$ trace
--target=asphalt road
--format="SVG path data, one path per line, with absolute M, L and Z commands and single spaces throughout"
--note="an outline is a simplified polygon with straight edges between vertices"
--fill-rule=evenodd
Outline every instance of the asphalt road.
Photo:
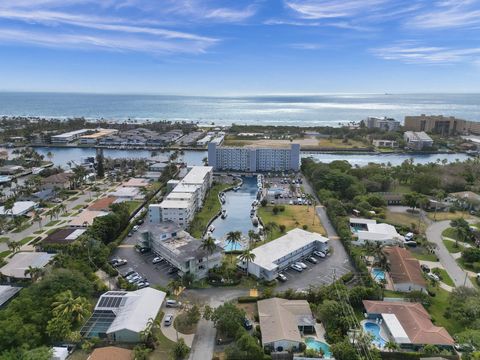
M 448 273 L 457 287 L 462 286 L 473 287 L 473 285 L 468 277 L 466 272 L 460 267 L 456 261 L 448 251 L 444 244 L 442 240 L 442 232 L 450 226 L 450 220 L 435 222 L 427 228 L 426 232 L 427 240 L 434 243 L 437 245 L 436 254 L 439 259 L 441 263 Z

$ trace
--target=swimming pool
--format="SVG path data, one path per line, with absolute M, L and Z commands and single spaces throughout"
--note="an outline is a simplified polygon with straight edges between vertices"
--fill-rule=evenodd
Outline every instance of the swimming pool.
M 373 344 L 379 348 L 383 348 L 385 345 L 387 341 L 380 335 L 380 326 L 377 324 L 373 322 L 364 322 L 363 325 L 364 330 L 373 336 Z
M 378 282 L 385 280 L 385 271 L 381 269 L 377 268 L 373 268 L 371 273 L 372 273 L 373 278 Z
M 325 360 L 326 359 L 331 359 L 332 354 L 331 353 L 329 345 L 325 343 L 309 337 L 305 339 L 305 343 L 307 348 L 309 349 L 313 349 L 317 351 L 318 351 L 322 350 L 324 355 Z
M 244 249 L 244 247 L 242 244 L 238 243 L 225 242 L 224 247 L 223 245 L 224 250 L 228 252 L 229 251 L 240 251 Z

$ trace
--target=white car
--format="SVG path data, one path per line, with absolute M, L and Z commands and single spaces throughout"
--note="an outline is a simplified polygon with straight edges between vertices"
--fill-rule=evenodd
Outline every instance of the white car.
M 282 273 L 279 273 L 278 275 L 278 279 L 283 282 L 287 281 L 288 280 L 286 276 Z
M 164 324 L 165 326 L 169 326 L 172 325 L 173 321 L 173 315 L 171 314 L 167 314 L 164 319 Z
M 305 263 L 301 262 L 296 262 L 295 264 L 299 266 L 303 269 L 306 269 L 307 267 L 307 265 Z
M 140 226 L 137 225 L 133 226 L 132 230 L 135 232 L 136 231 L 140 228 L 138 227 Z
M 435 281 L 440 281 L 440 280 L 439 276 L 431 272 L 427 274 L 428 277 Z
M 155 257 L 154 259 L 153 257 L 152 263 L 155 264 L 162 262 L 164 259 L 161 257 Z
M 303 268 L 296 264 L 292 264 L 290 267 L 294 270 L 299 271 L 297 272 L 302 272 L 303 270 Z
M 321 258 L 325 258 L 326 257 L 325 253 L 324 253 L 321 251 L 316 250 L 316 251 L 313 252 L 314 255 Z

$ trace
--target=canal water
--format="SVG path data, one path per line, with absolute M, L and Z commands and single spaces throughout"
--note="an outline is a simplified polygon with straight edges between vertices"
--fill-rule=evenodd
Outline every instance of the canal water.
M 227 210 L 227 216 L 224 220 L 219 216 L 213 223 L 215 230 L 211 236 L 217 240 L 224 240 L 228 232 L 233 231 L 242 231 L 242 237 L 248 238 L 248 231 L 252 229 L 256 229 L 252 224 L 250 216 L 251 203 L 256 199 L 257 192 L 258 190 L 256 177 L 242 177 L 243 183 L 238 191 L 229 191 L 225 192 L 226 198 L 226 203 L 222 205 L 222 208 Z M 231 246 L 231 244 L 227 244 L 227 250 L 240 250 L 242 247 L 237 245 L 234 249 Z
M 415 163 L 424 164 L 445 159 L 449 162 L 464 161 L 469 157 L 464 153 L 449 154 L 347 154 L 319 153 L 302 153 L 302 157 L 311 157 L 318 161 L 328 163 L 337 160 L 346 160 L 353 165 L 364 166 L 371 162 L 376 163 L 389 163 L 394 166 L 399 165 L 404 161 L 413 157 Z M 83 158 L 91 156 L 95 156 L 95 148 L 88 148 L 38 147 L 34 149 L 39 153 L 45 155 L 50 151 L 54 156 L 52 160 L 55 165 L 59 165 L 65 168 L 68 167 L 67 162 L 72 161 L 79 161 Z M 103 154 L 107 157 L 116 158 L 150 158 L 153 151 L 145 150 L 127 150 L 105 149 Z M 189 166 L 198 165 L 203 165 L 202 161 L 207 155 L 207 151 L 185 151 L 181 157 Z M 169 157 L 171 152 L 157 153 Z

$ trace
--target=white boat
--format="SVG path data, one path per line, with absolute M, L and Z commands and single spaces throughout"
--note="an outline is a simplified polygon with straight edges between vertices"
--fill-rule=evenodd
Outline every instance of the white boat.
M 227 210 L 225 209 L 223 209 L 221 213 L 221 218 L 224 219 L 227 217 Z
M 209 232 L 213 233 L 215 229 L 215 226 L 214 225 L 210 225 L 208 229 Z

